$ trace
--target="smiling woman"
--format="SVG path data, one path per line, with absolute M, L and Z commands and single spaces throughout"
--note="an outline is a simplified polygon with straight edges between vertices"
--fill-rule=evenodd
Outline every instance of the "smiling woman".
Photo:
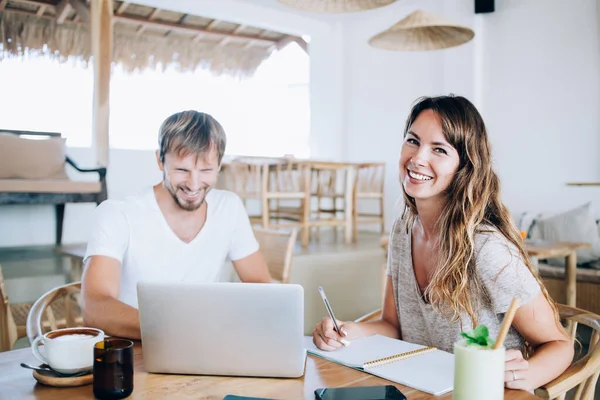
M 345 340 L 380 334 L 452 352 L 463 331 L 469 331 L 482 324 L 487 327 L 492 338 L 498 338 L 503 318 L 515 298 L 520 304 L 504 342 L 506 349 L 504 381 L 507 388 L 530 390 L 550 382 L 567 368 L 573 357 L 573 344 L 559 322 L 556 304 L 549 296 L 524 251 L 521 237 L 500 197 L 499 180 L 492 167 L 491 151 L 483 119 L 473 104 L 462 96 L 423 97 L 415 103 L 406 122 L 399 166 L 405 206 L 404 214 L 395 222 L 390 236 L 385 297 L 380 320 L 360 323 L 347 322 L 340 325 Z M 341 347 L 341 336 L 334 330 L 331 320 L 327 319 L 317 325 L 314 334 L 315 342 L 321 349 L 332 350 Z

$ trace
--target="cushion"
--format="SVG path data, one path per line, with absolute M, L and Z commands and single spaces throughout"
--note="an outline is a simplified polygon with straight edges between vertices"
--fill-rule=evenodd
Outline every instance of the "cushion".
M 83 181 L 74 181 L 62 179 L 0 179 L 0 193 L 99 193 L 102 189 L 101 183 L 98 181 L 87 182 Z
M 536 220 L 542 217 L 542 214 L 539 213 L 527 212 L 528 211 L 520 213 L 515 219 L 517 227 L 521 232 L 525 232 L 527 238 L 532 238 L 532 232 L 534 228 Z
M 55 137 L 44 139 L 26 139 L 13 134 L 0 134 L 0 178 L 29 179 L 67 179 L 65 168 L 65 139 Z
M 536 220 L 535 227 L 539 234 L 542 240 L 551 241 L 561 241 L 590 243 L 593 248 L 577 250 L 577 260 L 578 264 L 588 263 L 595 260 L 600 259 L 600 238 L 598 234 L 598 228 L 591 207 L 591 203 L 587 203 L 577 208 L 548 218 Z M 564 266 L 564 259 L 553 259 L 550 263 Z

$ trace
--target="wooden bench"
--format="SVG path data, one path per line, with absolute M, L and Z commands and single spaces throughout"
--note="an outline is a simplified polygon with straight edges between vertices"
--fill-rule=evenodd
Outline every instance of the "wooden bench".
M 60 245 L 62 241 L 63 223 L 66 203 L 83 203 L 90 202 L 98 204 L 107 199 L 106 168 L 81 168 L 71 159 L 66 154 L 65 140 L 61 137 L 60 133 L 50 132 L 37 132 L 0 129 L 0 205 L 38 205 L 43 204 L 54 205 L 56 217 L 56 246 Z M 100 178 L 96 181 L 75 181 L 68 178 L 66 172 L 67 164 L 76 170 L 83 173 L 97 173 Z M 32 139 L 27 137 L 34 137 L 40 139 Z

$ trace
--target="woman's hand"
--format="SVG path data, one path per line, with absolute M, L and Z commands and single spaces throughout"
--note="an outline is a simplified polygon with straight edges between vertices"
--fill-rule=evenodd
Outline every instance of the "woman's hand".
M 520 350 L 506 350 L 505 367 L 505 374 L 504 378 L 506 387 L 510 389 L 531 390 L 533 389 L 530 379 L 529 363 L 523 356 Z
M 341 335 L 336 332 L 332 319 L 328 317 L 325 317 L 318 323 L 313 332 L 313 342 L 320 350 L 332 351 L 345 346 L 349 345 L 351 340 L 355 339 L 360 337 L 360 329 L 357 323 L 349 322 L 336 321 L 341 331 Z

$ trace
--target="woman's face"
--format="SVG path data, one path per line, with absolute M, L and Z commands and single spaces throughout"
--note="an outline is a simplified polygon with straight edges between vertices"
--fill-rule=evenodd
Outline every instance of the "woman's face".
M 458 168 L 460 160 L 458 153 L 447 141 L 443 133 L 441 124 L 437 115 L 431 110 L 424 110 L 418 116 L 411 126 L 405 137 L 401 150 L 400 163 L 400 176 L 402 184 L 406 193 L 417 201 L 435 199 L 442 196 L 451 183 Z

